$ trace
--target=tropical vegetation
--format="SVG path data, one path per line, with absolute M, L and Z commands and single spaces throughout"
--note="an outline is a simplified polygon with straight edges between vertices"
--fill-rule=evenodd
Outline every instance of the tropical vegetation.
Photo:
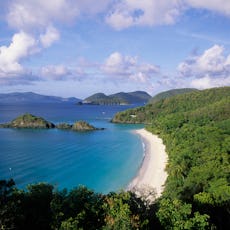
M 171 230 L 194 229 L 230 229 L 230 223 L 230 91 L 230 87 L 224 87 L 200 91 L 196 91 L 165 98 L 148 105 L 116 114 L 113 121 L 123 123 L 145 123 L 147 129 L 163 139 L 169 158 L 166 169 L 168 174 L 164 192 L 160 198 L 150 201 L 144 196 L 138 196 L 135 191 L 112 192 L 106 195 L 95 192 L 85 187 L 81 186 L 69 191 L 65 190 L 59 191 L 51 185 L 42 183 L 28 186 L 26 191 L 15 188 L 13 180 L 1 180 L 0 185 L 0 229 L 104 229 L 167 229 Z M 154 194 L 154 191 L 149 190 L 145 193 Z

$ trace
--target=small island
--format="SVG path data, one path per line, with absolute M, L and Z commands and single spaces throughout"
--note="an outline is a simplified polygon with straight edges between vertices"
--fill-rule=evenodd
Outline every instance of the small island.
M 55 125 L 52 123 L 45 120 L 44 118 L 32 115 L 33 114 L 26 113 L 16 118 L 9 123 L 1 124 L 0 125 L 1 128 L 31 128 L 44 129 L 55 128 Z
M 78 131 L 87 131 L 100 130 L 104 130 L 104 128 L 97 128 L 84 121 L 78 121 L 73 124 L 63 123 L 61 123 L 57 125 L 56 126 L 57 129 L 69 130 Z
M 104 128 L 97 128 L 84 121 L 78 121 L 73 124 L 63 123 L 58 124 L 56 125 L 44 119 L 44 118 L 32 115 L 33 114 L 26 113 L 16 118 L 10 122 L 9 123 L 1 124 L 0 123 L 0 128 L 16 128 L 41 129 L 48 129 L 55 128 L 64 130 L 81 131 L 89 131 L 100 130 L 104 130 Z

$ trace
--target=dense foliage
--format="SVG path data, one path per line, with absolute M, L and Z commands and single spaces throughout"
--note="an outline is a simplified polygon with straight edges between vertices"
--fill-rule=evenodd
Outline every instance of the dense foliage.
M 134 193 L 128 192 L 110 193 L 106 195 L 100 194 L 88 189 L 84 186 L 80 186 L 68 192 L 65 189 L 61 191 L 55 190 L 53 186 L 45 183 L 41 183 L 27 186 L 27 190 L 20 190 L 16 188 L 13 180 L 2 180 L 0 183 L 0 229 L 28 229 L 39 230 L 58 229 L 62 230 L 83 229 L 91 230 L 98 229 L 117 229 L 121 230 L 132 229 L 147 229 L 151 226 L 160 226 L 155 214 L 156 204 L 146 205 L 144 199 L 138 198 Z
M 163 194 L 161 198 L 150 203 L 144 196 L 139 197 L 133 192 L 126 192 L 110 193 L 106 195 L 96 193 L 86 188 L 81 186 L 68 192 L 55 190 L 52 185 L 42 183 L 28 186 L 27 190 L 20 190 L 14 187 L 14 180 L 0 181 L 0 229 L 59 229 L 63 230 L 82 229 L 117 229 L 121 230 L 132 229 L 167 229 L 171 230 L 194 229 L 230 229 L 230 223 L 230 101 L 230 87 L 224 87 L 188 93 L 160 100 L 153 104 L 119 113 L 115 117 L 113 121 L 127 123 L 146 123 L 148 130 L 158 135 L 163 139 L 169 158 L 167 168 L 168 176 Z M 144 194 L 154 194 L 154 190 L 138 192 Z
M 158 211 L 159 218 L 163 226 L 167 229 L 191 229 L 191 227 L 176 227 L 180 223 L 181 226 L 189 226 L 186 221 L 190 218 L 190 221 L 195 218 L 203 226 L 207 225 L 209 228 L 226 229 L 230 227 L 230 87 L 223 87 L 183 94 L 161 100 L 153 104 L 142 107 L 117 114 L 113 120 L 117 122 L 134 123 L 144 123 L 148 124 L 147 129 L 152 132 L 159 135 L 163 140 L 166 146 L 169 157 L 169 161 L 167 167 L 168 176 L 164 193 L 160 202 L 160 208 Z

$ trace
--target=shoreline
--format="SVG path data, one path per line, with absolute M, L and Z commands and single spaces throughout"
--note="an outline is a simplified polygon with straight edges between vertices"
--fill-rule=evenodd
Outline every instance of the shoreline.
M 141 165 L 139 170 L 137 174 L 129 184 L 127 190 L 138 190 L 142 188 L 153 189 L 155 190 L 155 198 L 160 197 L 164 189 L 164 185 L 167 178 L 167 174 L 165 170 L 168 158 L 167 154 L 165 150 L 165 147 L 162 141 L 159 137 L 144 129 L 138 129 L 140 130 L 135 130 L 135 134 L 138 134 L 141 138 L 141 139 L 144 144 L 143 148 L 144 150 L 144 157 Z

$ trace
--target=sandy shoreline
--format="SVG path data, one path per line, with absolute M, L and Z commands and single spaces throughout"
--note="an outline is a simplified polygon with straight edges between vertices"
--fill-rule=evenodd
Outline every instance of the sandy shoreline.
M 164 188 L 163 186 L 166 180 L 167 176 L 165 169 L 168 157 L 165 151 L 165 147 L 161 139 L 144 129 L 140 129 L 135 131 L 136 134 L 140 135 L 145 145 L 145 156 L 140 169 L 137 175 L 131 182 L 128 187 L 128 190 L 132 190 L 133 188 L 137 188 L 150 187 L 154 189 L 156 193 L 156 197 L 160 196 Z

